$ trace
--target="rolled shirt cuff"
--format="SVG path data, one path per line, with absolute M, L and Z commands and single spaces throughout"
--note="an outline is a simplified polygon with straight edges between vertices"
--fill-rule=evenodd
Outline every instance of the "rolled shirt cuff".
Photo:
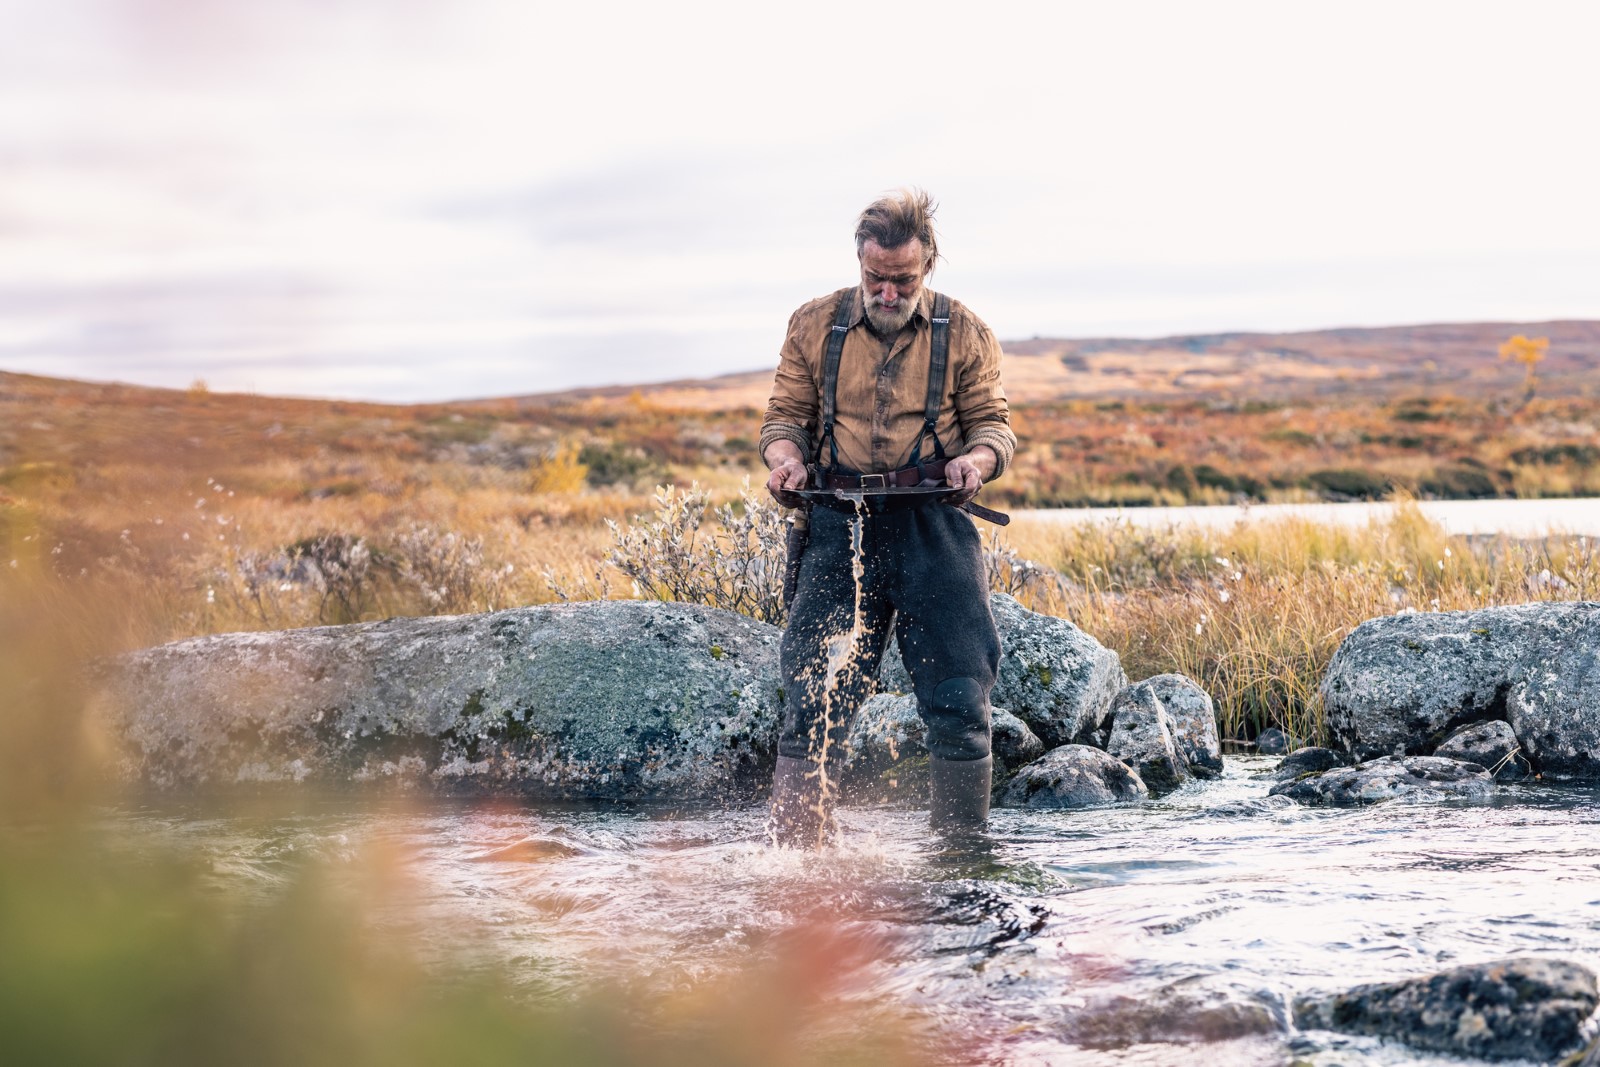
M 764 463 L 767 449 L 776 440 L 786 440 L 795 444 L 800 450 L 803 456 L 809 461 L 812 449 L 812 443 L 809 431 L 803 425 L 781 422 L 768 422 L 763 425 L 758 444 L 758 453 Z
M 990 447 L 997 457 L 996 469 L 989 480 L 991 481 L 1001 476 L 1011 464 L 1016 446 L 1016 437 L 1009 427 L 998 423 L 992 423 L 977 426 L 968 434 L 966 442 L 966 451 L 970 452 L 974 446 L 983 445 Z

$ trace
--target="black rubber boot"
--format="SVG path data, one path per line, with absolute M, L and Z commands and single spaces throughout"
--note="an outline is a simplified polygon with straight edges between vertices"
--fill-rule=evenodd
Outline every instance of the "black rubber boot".
M 992 756 L 974 760 L 951 760 L 930 758 L 930 813 L 932 829 L 940 832 L 979 830 L 983 828 L 988 817 L 992 780 Z
M 769 838 L 775 845 L 794 848 L 817 849 L 831 839 L 833 829 L 831 803 L 825 803 L 821 793 L 821 780 L 816 762 L 779 756 L 774 773 L 771 808 L 767 829 Z

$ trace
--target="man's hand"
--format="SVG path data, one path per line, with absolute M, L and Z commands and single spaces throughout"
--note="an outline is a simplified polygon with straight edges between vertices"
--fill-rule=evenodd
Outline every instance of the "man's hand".
M 987 478 L 992 475 L 998 463 L 998 458 L 992 449 L 985 445 L 977 445 L 967 453 L 948 460 L 945 470 L 946 483 L 959 491 L 947 502 L 954 506 L 959 506 L 973 499 Z
M 792 508 L 801 506 L 803 501 L 794 491 L 808 488 L 809 474 L 799 448 L 790 441 L 777 440 L 770 445 L 763 457 L 771 469 L 767 485 L 769 492 L 780 505 Z

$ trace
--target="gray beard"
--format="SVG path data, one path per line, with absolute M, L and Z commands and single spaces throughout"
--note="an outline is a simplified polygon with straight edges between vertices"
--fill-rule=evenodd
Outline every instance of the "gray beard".
M 878 334 L 887 336 L 898 333 L 909 321 L 914 314 L 920 300 L 920 292 L 917 300 L 902 300 L 892 314 L 872 304 L 872 297 L 863 290 L 863 296 L 865 313 L 870 325 Z

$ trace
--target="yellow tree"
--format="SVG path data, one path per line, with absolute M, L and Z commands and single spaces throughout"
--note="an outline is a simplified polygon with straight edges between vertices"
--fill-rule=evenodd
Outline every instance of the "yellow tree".
M 1512 361 L 1522 363 L 1525 368 L 1525 397 L 1530 399 L 1533 395 L 1536 383 L 1536 365 L 1544 359 L 1549 346 L 1549 340 L 1545 337 L 1531 338 L 1518 334 L 1501 344 L 1498 350 L 1501 362 Z

